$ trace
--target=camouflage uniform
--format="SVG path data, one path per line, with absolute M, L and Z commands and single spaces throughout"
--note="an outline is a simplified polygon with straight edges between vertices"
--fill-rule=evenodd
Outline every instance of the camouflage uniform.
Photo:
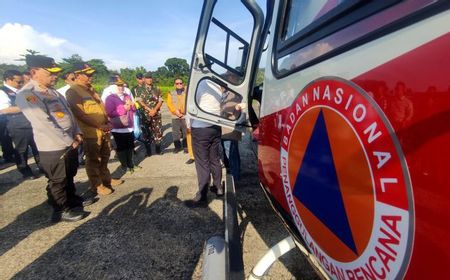
M 155 116 L 151 117 L 148 111 L 142 107 L 139 107 L 139 113 L 141 118 L 141 122 L 144 139 L 143 138 L 146 147 L 152 142 L 155 144 L 156 152 L 160 154 L 160 147 L 163 134 L 162 133 L 162 124 L 161 113 L 159 109 Z M 144 85 L 142 86 L 136 86 L 135 92 L 136 98 L 142 98 L 143 102 L 151 109 L 155 108 L 158 103 L 162 102 L 161 93 L 159 89 L 155 86 L 149 87 Z M 149 150 L 147 147 L 147 153 Z

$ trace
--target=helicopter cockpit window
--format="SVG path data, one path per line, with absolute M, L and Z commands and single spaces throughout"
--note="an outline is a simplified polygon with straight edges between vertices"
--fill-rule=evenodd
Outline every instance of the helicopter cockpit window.
M 220 0 L 216 3 L 209 27 L 205 43 L 205 59 L 210 70 L 216 74 L 222 76 L 226 73 L 233 73 L 235 77 L 231 82 L 236 85 L 242 82 L 245 71 L 245 66 L 248 59 L 249 44 L 254 26 L 254 21 L 252 16 L 248 10 L 242 4 L 239 0 Z

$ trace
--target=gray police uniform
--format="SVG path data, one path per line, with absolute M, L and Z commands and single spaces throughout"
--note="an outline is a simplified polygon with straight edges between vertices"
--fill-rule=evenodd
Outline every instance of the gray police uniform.
M 33 130 L 34 139 L 40 154 L 41 164 L 42 168 L 48 179 L 47 193 L 55 211 L 67 210 L 76 206 L 80 198 L 75 195 L 75 189 L 73 178 L 76 174 L 78 166 L 77 151 L 70 148 L 76 135 L 81 133 L 75 119 L 72 114 L 66 101 L 63 96 L 54 89 L 49 89 L 45 91 L 41 90 L 36 82 L 32 80 L 17 93 L 16 103 L 26 117 L 31 123 Z

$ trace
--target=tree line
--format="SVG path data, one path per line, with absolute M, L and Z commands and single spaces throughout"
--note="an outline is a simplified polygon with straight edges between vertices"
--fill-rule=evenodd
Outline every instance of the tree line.
M 96 75 L 94 76 L 93 85 L 96 90 L 101 92 L 102 89 L 107 86 L 110 77 L 115 74 L 120 74 L 123 80 L 127 83 L 130 88 L 134 87 L 137 83 L 135 77 L 139 73 L 145 74 L 147 71 L 146 67 L 141 66 L 134 68 L 122 68 L 118 71 L 108 69 L 103 60 L 101 59 L 95 58 L 85 61 L 85 62 L 95 69 L 96 69 Z M 185 59 L 173 57 L 166 60 L 163 66 L 158 67 L 156 71 L 152 71 L 154 80 L 155 80 L 158 86 L 167 87 L 173 86 L 174 79 L 180 77 L 186 82 L 189 75 L 189 65 Z M 64 69 L 68 69 L 76 63 L 84 61 L 81 56 L 77 54 L 74 54 L 69 57 L 63 58 L 61 62 L 56 62 Z M 20 65 L 6 64 L 2 63 L 0 66 L 0 79 L 2 79 L 4 71 L 8 69 L 13 69 L 23 72 L 27 70 L 26 64 Z M 59 78 L 56 88 L 64 85 L 64 81 Z M 27 50 L 28 54 L 37 54 L 38 52 L 31 50 Z M 18 60 L 24 60 L 24 58 Z

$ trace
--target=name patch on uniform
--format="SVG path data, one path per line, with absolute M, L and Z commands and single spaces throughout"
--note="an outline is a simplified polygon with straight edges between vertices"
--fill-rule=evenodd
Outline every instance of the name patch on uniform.
M 28 95 L 26 98 L 27 102 L 34 104 L 38 103 L 37 102 L 37 97 L 33 95 Z
M 282 135 L 281 152 L 281 173 L 284 191 L 291 215 L 301 236 L 324 270 L 334 279 L 393 279 L 402 278 L 410 260 L 414 228 L 414 203 L 412 197 L 412 187 L 405 157 L 392 126 L 382 111 L 366 92 L 350 81 L 332 77 L 316 80 L 304 88 L 287 111 Z

